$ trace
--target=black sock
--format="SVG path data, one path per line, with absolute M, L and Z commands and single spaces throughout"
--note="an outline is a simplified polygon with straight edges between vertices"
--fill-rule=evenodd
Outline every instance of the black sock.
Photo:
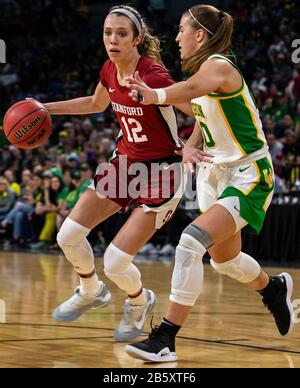
M 267 286 L 263 290 L 259 291 L 258 291 L 263 297 L 264 298 L 268 300 L 272 300 L 277 294 L 279 290 L 279 288 L 275 281 L 274 281 L 272 277 L 270 277 L 270 280 Z
M 174 324 L 165 318 L 164 317 L 160 325 L 159 329 L 163 331 L 168 333 L 171 337 L 175 338 L 175 337 L 179 331 L 181 327 L 181 326 Z

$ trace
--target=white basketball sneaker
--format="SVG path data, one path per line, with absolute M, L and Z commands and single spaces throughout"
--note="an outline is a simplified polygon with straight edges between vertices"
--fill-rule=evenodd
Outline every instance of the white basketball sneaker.
M 96 309 L 104 307 L 108 305 L 111 301 L 111 294 L 103 282 L 103 287 L 95 297 L 91 297 L 81 294 L 80 287 L 77 287 L 73 296 L 63 303 L 53 312 L 52 316 L 55 320 L 62 321 L 71 321 L 75 320 L 81 316 L 85 312 L 90 309 Z
M 124 313 L 122 318 L 117 329 L 115 330 L 114 337 L 117 342 L 128 341 L 136 338 L 143 332 L 145 320 L 150 314 L 153 310 L 155 306 L 156 302 L 156 297 L 153 291 L 149 290 L 145 290 L 147 294 L 147 300 L 145 304 L 141 305 L 134 306 L 129 304 L 128 300 L 125 300 L 124 307 Z

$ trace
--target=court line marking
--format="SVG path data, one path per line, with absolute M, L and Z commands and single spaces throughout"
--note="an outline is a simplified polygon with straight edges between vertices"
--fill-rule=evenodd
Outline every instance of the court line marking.
M 232 340 L 212 340 L 206 339 L 181 336 L 176 337 L 179 339 L 189 340 L 197 342 L 208 343 L 218 345 L 223 345 L 227 346 L 240 347 L 259 350 L 279 352 L 282 353 L 288 353 L 300 355 L 300 351 L 296 351 L 292 350 L 276 348 L 265 347 L 256 345 L 250 345 L 234 343 L 233 341 L 241 341 L 241 339 Z M 74 340 L 78 340 L 101 339 L 112 339 L 112 337 L 74 337 L 37 339 L 39 338 L 32 339 L 0 340 L 0 343 L 26 342 L 35 341 L 51 341 Z M 97 327 L 75 326 L 51 325 L 44 324 L 14 323 L 10 323 L 6 324 L 3 324 L 3 326 L 8 325 L 24 326 L 53 327 L 72 328 L 83 329 L 103 330 L 114 331 L 114 329 Z M 248 339 L 242 339 L 244 341 Z
M 267 347 L 255 345 L 250 345 L 234 343 L 233 341 L 239 341 L 237 340 L 208 340 L 199 338 L 195 338 L 182 336 L 178 336 L 177 338 L 199 342 L 211 343 L 216 344 L 221 344 L 230 346 L 247 348 L 259 350 L 265 350 L 278 352 L 283 353 L 289 353 L 296 354 L 300 355 L 300 351 L 289 350 L 285 349 Z
M 52 338 L 41 338 L 27 339 L 23 339 L 13 340 L 15 339 L 7 340 L 0 340 L 0 344 L 10 343 L 29 342 L 37 342 L 42 341 L 40 342 L 49 341 L 56 341 L 75 340 L 93 340 L 97 339 L 101 340 L 106 339 L 112 339 L 112 337 L 110 336 L 100 336 L 102 337 L 96 336 L 98 337 L 72 337 Z
M 247 312 L 211 312 L 208 313 L 204 312 L 191 312 L 190 315 L 202 315 L 200 316 L 209 315 L 215 315 L 219 316 L 228 315 L 236 315 L 241 316 L 239 315 L 258 316 L 267 316 L 269 315 L 263 312 L 255 312 L 251 313 Z M 52 313 L 20 313 L 16 312 L 14 313 L 10 312 L 12 313 L 6 313 L 7 316 L 11 316 L 15 315 L 20 316 L 24 315 L 25 316 L 52 316 Z M 122 315 L 125 313 L 121 312 L 106 312 L 102 311 L 104 312 L 95 312 L 91 313 L 91 312 L 87 313 L 87 316 L 113 315 Z M 164 315 L 166 311 L 155 311 L 156 314 L 160 315 Z

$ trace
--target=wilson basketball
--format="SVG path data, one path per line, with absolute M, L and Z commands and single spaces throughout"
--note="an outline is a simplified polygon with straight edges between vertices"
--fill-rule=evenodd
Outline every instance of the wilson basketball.
M 9 142 L 20 148 L 29 149 L 37 148 L 45 143 L 49 137 L 52 131 L 52 125 L 51 118 L 47 110 L 43 106 L 42 104 L 35 100 L 31 99 L 27 99 L 18 102 L 9 108 L 4 117 L 3 126 L 4 132 Z

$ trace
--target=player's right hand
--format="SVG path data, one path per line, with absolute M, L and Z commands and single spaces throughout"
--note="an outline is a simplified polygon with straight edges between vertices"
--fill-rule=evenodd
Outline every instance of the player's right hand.
M 132 91 L 128 94 L 134 101 L 139 102 L 143 105 L 157 104 L 158 102 L 158 97 L 156 92 L 155 89 L 152 89 L 140 78 L 138 70 L 132 77 L 126 77 L 126 81 L 128 82 L 128 86 L 131 90 Z

